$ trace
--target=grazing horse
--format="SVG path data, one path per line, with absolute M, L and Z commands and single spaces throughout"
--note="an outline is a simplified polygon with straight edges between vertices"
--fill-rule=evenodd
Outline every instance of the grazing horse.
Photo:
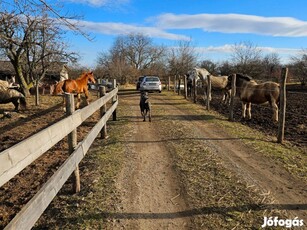
M 241 74 L 236 74 L 236 85 L 237 93 L 239 97 L 242 102 L 242 117 L 245 118 L 246 116 L 246 109 L 247 111 L 247 115 L 248 119 L 251 119 L 251 104 L 261 104 L 269 102 L 273 112 L 273 121 L 278 121 L 278 108 L 277 104 L 279 100 L 280 91 L 279 84 L 271 81 L 266 82 L 258 84 L 255 80 L 253 80 L 250 76 Z M 232 78 L 233 74 L 228 77 L 229 85 L 231 85 Z
M 228 80 L 228 76 L 215 76 L 211 75 L 211 73 L 204 68 L 194 68 L 191 72 L 190 77 L 188 77 L 192 80 L 196 79 L 196 81 L 201 80 L 203 83 L 204 88 L 206 89 L 208 84 L 208 81 L 207 83 L 208 76 L 210 76 L 212 89 L 219 90 L 221 90 L 223 92 L 223 96 L 222 100 L 225 104 L 230 101 L 230 97 L 231 89 L 227 88 Z M 204 96 L 205 100 L 207 99 L 207 94 L 205 89 Z M 211 92 L 209 92 L 209 96 L 208 97 L 209 101 L 211 101 Z
M 26 96 L 17 90 L 18 89 L 10 88 L 8 87 L 9 83 L 1 80 L 0 83 L 0 104 L 13 103 L 15 107 L 15 111 L 18 111 L 19 109 L 19 104 L 25 109 L 27 105 L 25 97 Z
M 96 83 L 93 73 L 94 72 L 87 72 L 82 74 L 81 75 L 81 76 L 75 80 L 71 79 L 64 80 L 63 83 L 62 89 L 64 92 L 71 93 L 76 93 L 78 97 L 78 102 L 76 106 L 77 110 L 79 108 L 81 99 L 81 93 L 84 93 L 86 98 L 87 104 L 88 106 L 89 102 L 88 95 L 89 97 L 88 90 L 88 81 L 93 82 L 91 83 Z

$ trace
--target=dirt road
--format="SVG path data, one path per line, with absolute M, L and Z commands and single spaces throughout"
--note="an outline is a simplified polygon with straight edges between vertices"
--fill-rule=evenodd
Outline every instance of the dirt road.
M 231 137 L 219 126 L 213 122 L 209 122 L 196 115 L 194 111 L 183 109 L 181 100 L 170 99 L 162 95 L 156 94 L 150 94 L 153 112 L 153 122 L 143 122 L 141 118 L 138 105 L 139 95 L 133 93 L 120 96 L 120 101 L 131 113 L 126 117 L 132 124 L 133 129 L 129 133 L 125 142 L 129 157 L 117 181 L 117 187 L 121 195 L 122 214 L 114 217 L 122 221 L 115 227 L 126 229 L 185 229 L 189 227 L 193 213 L 187 214 L 193 207 L 187 203 L 186 195 L 182 188 L 181 181 L 175 169 L 172 157 L 173 153 L 168 143 L 180 140 L 180 136 L 168 140 L 163 134 L 163 125 L 162 120 L 179 120 L 181 126 L 185 128 L 185 132 L 189 132 L 190 139 L 198 140 L 200 145 L 205 145 L 208 150 L 216 155 L 223 166 L 249 185 L 256 186 L 261 193 L 268 195 L 275 201 L 271 205 L 267 203 L 265 209 L 287 210 L 288 215 L 292 218 L 296 216 L 307 220 L 307 194 L 306 183 L 293 177 L 277 163 L 250 149 L 240 139 Z
M 165 145 L 161 144 L 163 141 L 158 125 L 157 121 L 149 122 L 143 122 L 139 115 L 138 96 L 123 98 L 122 103 L 128 103 L 132 112 L 130 120 L 133 124 L 134 128 L 129 135 L 126 148 L 130 157 L 118 180 L 118 189 L 121 193 L 123 209 L 123 218 L 122 227 L 126 229 L 185 229 L 189 218 L 180 218 L 180 212 L 187 209 L 185 202 L 181 194 L 180 187 L 176 172 L 174 172 L 170 153 Z

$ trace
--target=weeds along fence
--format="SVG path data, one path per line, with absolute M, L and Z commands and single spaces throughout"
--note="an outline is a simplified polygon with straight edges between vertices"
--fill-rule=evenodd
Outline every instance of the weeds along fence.
M 75 192 L 80 191 L 80 186 L 78 170 L 78 165 L 84 157 L 97 136 L 101 133 L 102 137 L 106 137 L 106 123 L 113 114 L 113 120 L 116 120 L 116 110 L 118 103 L 117 97 L 118 89 L 115 80 L 113 82 L 113 89 L 109 93 L 105 93 L 105 87 L 100 87 L 100 98 L 90 104 L 82 109 L 74 111 L 73 95 L 69 94 L 66 95 L 66 107 L 69 115 L 60 121 L 0 153 L 0 187 L 1 187 L 26 167 L 47 151 L 58 142 L 67 136 L 69 147 L 70 155 L 68 158 L 42 187 L 36 194 L 22 209 L 4 229 L 31 229 L 72 173 L 75 172 Z M 101 118 L 81 142 L 77 145 L 77 138 L 76 129 L 84 121 L 100 108 Z M 106 111 L 106 103 L 111 100 L 113 104 Z

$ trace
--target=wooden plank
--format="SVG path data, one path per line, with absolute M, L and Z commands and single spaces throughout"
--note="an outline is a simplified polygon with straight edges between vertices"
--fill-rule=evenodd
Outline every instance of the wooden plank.
M 207 92 L 204 92 L 207 94 L 206 105 L 207 110 L 210 110 L 210 106 L 211 94 L 211 77 L 209 74 L 207 77 Z M 206 84 L 205 81 L 204 84 Z
M 54 198 L 58 192 L 62 187 L 69 177 L 86 154 L 94 140 L 100 132 L 101 129 L 106 123 L 118 105 L 118 101 L 116 101 L 99 121 L 93 128 L 83 141 L 78 145 L 76 149 L 54 174 L 44 185 L 40 190 L 22 209 L 13 219 L 6 227 L 5 230 L 18 229 L 31 229 L 36 222 Z
M 229 113 L 229 121 L 234 121 L 234 112 L 233 114 L 234 108 L 234 103 L 236 92 L 236 74 L 234 74 L 232 75 L 231 90 L 231 96 L 230 100 Z
M 100 133 L 100 135 L 102 139 L 106 139 L 107 137 L 107 125 L 104 125 Z M 99 89 L 99 96 L 101 97 L 105 96 L 106 92 L 106 87 L 104 86 L 100 86 Z M 100 117 L 104 117 L 103 116 L 106 112 L 107 111 L 107 107 L 105 103 L 100 109 Z
M 77 127 L 103 105 L 106 103 L 117 94 L 119 88 L 117 88 L 106 94 L 106 96 L 96 100 L 88 106 L 75 112 L 70 116 L 65 118 L 60 121 L 41 131 L 11 147 L 7 149 L 0 153 L 0 187 L 16 175 L 35 160 L 47 151 L 53 146 L 61 140 L 73 130 Z
M 277 142 L 279 143 L 283 143 L 284 139 L 285 118 L 286 110 L 286 84 L 288 72 L 288 68 L 283 68 L 282 71 L 281 75 L 280 92 L 280 109 L 278 118 L 279 120 L 278 125 L 278 129 Z

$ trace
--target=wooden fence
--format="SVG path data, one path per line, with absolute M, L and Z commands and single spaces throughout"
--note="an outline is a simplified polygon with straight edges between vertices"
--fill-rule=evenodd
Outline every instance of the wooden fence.
M 118 88 L 114 88 L 111 92 L 105 94 L 101 93 L 101 97 L 84 108 L 74 112 L 60 121 L 0 153 L 0 187 L 11 179 L 26 167 L 47 151 L 53 146 L 65 137 L 70 134 L 98 109 L 101 111 L 101 118 L 93 128 L 83 140 L 83 141 L 76 145 L 68 158 L 38 192 L 22 209 L 6 227 L 5 229 L 31 229 L 72 173 L 78 168 L 78 164 L 86 154 L 95 139 L 99 133 L 105 133 L 106 123 L 113 113 L 113 120 L 116 120 L 116 110 L 118 103 L 117 96 Z M 105 104 L 112 99 L 112 106 L 106 111 Z M 113 85 L 116 85 L 114 80 Z

